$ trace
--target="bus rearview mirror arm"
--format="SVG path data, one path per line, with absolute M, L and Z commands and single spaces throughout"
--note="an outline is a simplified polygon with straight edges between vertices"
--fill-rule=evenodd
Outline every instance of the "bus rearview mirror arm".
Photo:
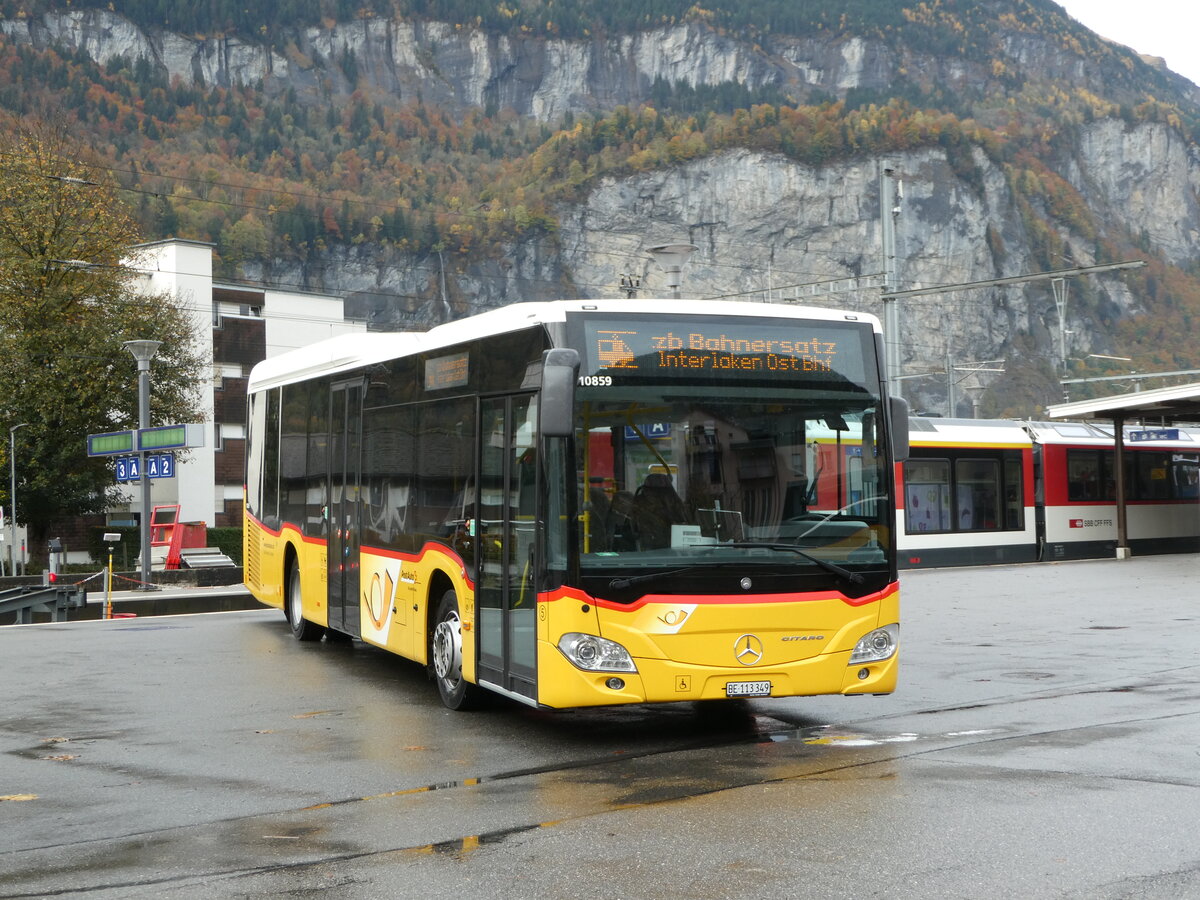
M 576 381 L 580 364 L 580 355 L 575 349 L 557 348 L 543 352 L 541 411 L 541 430 L 545 437 L 569 437 L 574 433 L 574 398 Z
M 898 396 L 890 396 L 890 431 L 894 462 L 902 462 L 908 459 L 910 451 L 909 422 L 909 408 L 906 400 Z

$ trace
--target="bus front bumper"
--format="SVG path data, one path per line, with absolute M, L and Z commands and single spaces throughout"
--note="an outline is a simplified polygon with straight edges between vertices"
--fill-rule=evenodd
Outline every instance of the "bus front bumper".
M 538 695 L 540 704 L 557 708 L 625 704 L 748 698 L 774 698 L 838 694 L 847 695 L 892 693 L 897 685 L 898 661 L 896 652 L 884 661 L 850 664 L 850 651 L 830 653 L 776 666 L 748 667 L 738 669 L 696 666 L 664 659 L 634 658 L 637 672 L 594 672 L 577 669 L 552 645 L 542 645 Z

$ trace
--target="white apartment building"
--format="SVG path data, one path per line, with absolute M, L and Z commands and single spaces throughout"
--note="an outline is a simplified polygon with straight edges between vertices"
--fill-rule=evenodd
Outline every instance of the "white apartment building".
M 213 280 L 211 244 L 172 239 L 139 246 L 126 264 L 142 273 L 147 292 L 172 294 L 192 314 L 194 337 L 212 374 L 211 389 L 203 395 L 204 446 L 177 454 L 175 477 L 151 480 L 152 505 L 180 504 L 180 522 L 203 522 L 210 526 L 240 525 L 246 428 L 246 384 L 251 367 L 262 359 L 337 335 L 366 331 L 366 321 L 346 319 L 342 298 L 299 291 L 291 291 Z M 141 509 L 140 487 L 136 483 L 128 487 L 130 502 L 108 512 L 108 524 L 135 524 Z M 153 361 L 151 365 L 151 413 L 153 417 Z

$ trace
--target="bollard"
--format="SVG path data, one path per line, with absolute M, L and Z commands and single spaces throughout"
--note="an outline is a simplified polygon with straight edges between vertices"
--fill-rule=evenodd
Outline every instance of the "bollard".
M 103 618 L 108 619 L 113 618 L 112 606 L 113 558 L 114 544 L 120 541 L 121 537 L 120 533 L 104 533 L 103 538 L 108 550 L 108 560 L 105 583 L 105 602 Z

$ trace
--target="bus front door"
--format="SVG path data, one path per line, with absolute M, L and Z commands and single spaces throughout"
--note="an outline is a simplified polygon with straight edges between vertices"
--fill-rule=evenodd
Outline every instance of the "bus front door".
M 356 637 L 361 635 L 359 589 L 360 571 L 359 556 L 360 536 L 359 531 L 361 463 L 361 413 L 363 386 L 361 380 L 333 385 L 331 391 L 331 426 L 328 559 L 328 623 L 331 628 Z
M 479 647 L 479 680 L 510 693 L 536 700 L 536 602 L 535 565 L 537 490 L 536 438 L 537 404 L 534 394 L 481 400 L 480 430 L 481 434 L 478 531 L 477 623 Z

